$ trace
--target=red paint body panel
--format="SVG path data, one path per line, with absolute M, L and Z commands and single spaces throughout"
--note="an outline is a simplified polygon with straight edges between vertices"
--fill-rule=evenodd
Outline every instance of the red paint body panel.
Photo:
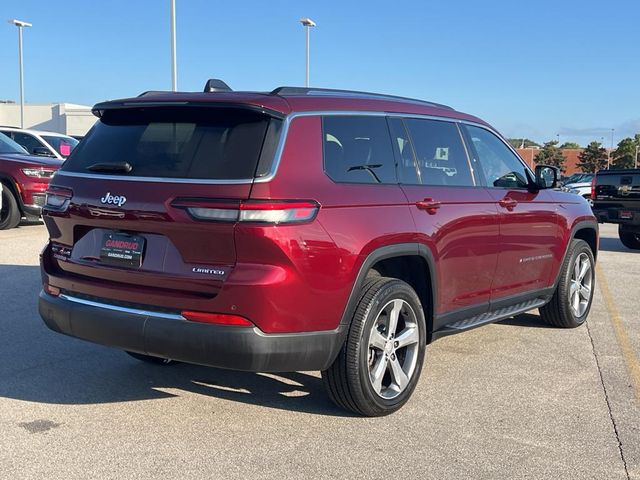
M 41 169 L 49 171 L 55 171 L 61 166 L 63 162 L 57 159 L 27 155 L 4 154 L 0 154 L 0 178 L 16 187 L 20 196 L 19 200 L 25 205 L 30 206 L 35 204 L 34 194 L 43 194 L 49 186 L 49 179 L 45 178 L 41 179 L 27 176 L 22 171 L 22 169 Z
M 492 280 L 495 274 L 499 251 L 499 229 L 498 214 L 495 205 L 486 189 L 473 187 L 415 186 L 404 185 L 403 188 L 409 200 L 417 231 L 417 240 L 429 247 L 438 266 L 437 273 L 438 295 L 436 313 L 439 314 L 477 304 L 488 303 L 491 298 Z M 441 204 L 434 213 L 419 209 L 415 203 L 430 197 Z

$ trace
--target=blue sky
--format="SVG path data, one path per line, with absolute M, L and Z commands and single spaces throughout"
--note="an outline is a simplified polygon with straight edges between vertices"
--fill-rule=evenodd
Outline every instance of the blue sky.
M 177 0 L 178 82 L 179 90 L 200 90 L 208 77 L 222 78 L 235 89 L 270 90 L 279 85 L 302 85 L 304 81 L 304 30 L 297 20 L 308 15 L 319 25 L 311 33 L 311 82 L 313 86 L 368 90 L 416 97 L 444 103 L 487 120 L 507 136 L 547 140 L 576 141 L 583 144 L 604 137 L 607 148 L 610 144 L 611 128 L 615 129 L 614 142 L 640 131 L 640 2 L 636 0 L 565 0 L 522 2 L 495 0 L 460 0 L 453 2 L 418 0 L 373 1 L 291 0 L 215 2 L 210 0 Z M 115 0 L 90 2 L 78 0 L 3 0 L 0 6 L 0 99 L 19 100 L 17 38 L 16 28 L 4 21 L 15 17 L 35 24 L 24 32 L 25 92 L 27 102 L 67 102 L 91 105 L 102 100 L 135 95 L 144 90 L 170 88 L 169 0 Z

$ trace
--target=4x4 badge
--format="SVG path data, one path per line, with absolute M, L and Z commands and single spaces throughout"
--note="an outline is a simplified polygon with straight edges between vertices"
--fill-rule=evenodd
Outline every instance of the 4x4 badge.
M 102 204 L 112 204 L 121 207 L 125 204 L 127 200 L 125 196 L 121 196 L 113 195 L 112 196 L 110 192 L 107 192 L 100 200 Z

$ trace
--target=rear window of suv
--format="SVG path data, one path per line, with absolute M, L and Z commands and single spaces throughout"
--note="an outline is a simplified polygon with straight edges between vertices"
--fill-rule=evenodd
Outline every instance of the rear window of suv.
M 270 143 L 277 142 L 281 121 L 253 111 L 241 109 L 193 107 L 168 108 L 137 108 L 106 110 L 91 131 L 73 151 L 63 166 L 64 171 L 98 174 L 114 174 L 114 172 L 90 167 L 100 164 L 127 163 L 132 167 L 129 173 L 118 171 L 116 175 L 141 177 L 154 177 L 186 179 L 233 180 L 249 179 L 266 174 L 274 158 L 260 159 L 265 140 Z M 264 145 L 264 152 L 273 157 L 275 145 Z

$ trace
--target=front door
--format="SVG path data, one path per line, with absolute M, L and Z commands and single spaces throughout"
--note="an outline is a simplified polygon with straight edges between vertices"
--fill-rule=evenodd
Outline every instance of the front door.
M 546 287 L 554 264 L 557 246 L 561 243 L 558 237 L 559 231 L 555 205 L 549 191 L 543 190 L 535 192 L 529 190 L 525 165 L 500 138 L 485 128 L 465 125 L 470 152 L 479 162 L 487 187 L 487 191 L 492 198 L 499 212 L 500 224 L 500 252 L 492 290 L 492 303 L 520 295 L 533 293 Z

